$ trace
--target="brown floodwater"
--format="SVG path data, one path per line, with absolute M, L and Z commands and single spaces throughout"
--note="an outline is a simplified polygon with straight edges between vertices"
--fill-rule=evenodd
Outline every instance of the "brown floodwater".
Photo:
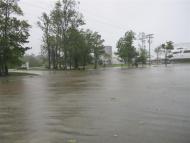
M 110 68 L 98 70 L 62 72 L 43 72 L 38 76 L 21 76 L 4 78 L 0 78 L 0 143 L 190 143 L 190 65 L 171 65 L 167 68 L 163 67 L 159 67 L 132 69 Z

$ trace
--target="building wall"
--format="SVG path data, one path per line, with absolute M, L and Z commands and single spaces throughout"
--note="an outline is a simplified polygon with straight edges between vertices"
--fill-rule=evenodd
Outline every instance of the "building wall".
M 112 64 L 112 56 L 113 58 L 112 53 L 113 55 L 112 50 L 112 46 L 105 46 L 104 51 L 105 49 L 105 53 L 108 55 L 103 56 L 102 59 L 103 60 L 105 64 Z
M 111 58 L 113 53 L 112 50 L 112 46 L 105 46 L 105 53 L 111 56 Z

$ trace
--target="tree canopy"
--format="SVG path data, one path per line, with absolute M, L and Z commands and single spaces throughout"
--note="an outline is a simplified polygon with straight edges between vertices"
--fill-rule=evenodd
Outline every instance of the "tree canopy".
M 20 58 L 24 55 L 25 51 L 29 49 L 30 48 L 25 46 L 25 43 L 28 43 L 29 31 L 30 26 L 27 21 L 18 19 L 18 16 L 22 16 L 23 14 L 22 10 L 21 9 L 18 4 L 18 0 L 0 0 L 0 75 L 8 75 L 8 68 L 10 67 L 14 67 L 21 63 L 21 59 Z
M 174 46 L 172 41 L 169 41 L 165 43 L 161 45 L 161 46 L 165 53 L 165 66 L 167 66 L 168 60 L 168 52 L 169 52 L 174 49 Z
M 136 50 L 133 44 L 134 44 L 135 37 L 135 33 L 133 31 L 129 31 L 127 32 L 126 32 L 124 36 L 120 38 L 118 42 L 117 43 L 117 52 L 116 54 L 124 61 L 125 65 L 126 63 L 131 64 L 133 59 L 135 58 L 136 54 Z
M 49 15 L 44 12 L 38 22 L 39 27 L 43 30 L 43 41 L 42 50 L 44 54 L 48 56 L 48 69 L 68 69 L 68 67 L 71 69 L 78 69 L 81 65 L 85 70 L 85 66 L 93 62 L 96 68 L 101 55 L 103 54 L 104 48 L 103 44 L 104 40 L 101 37 L 97 32 L 93 32 L 90 30 L 84 30 L 80 27 L 85 24 L 82 14 L 78 11 L 78 3 L 74 0 L 64 0 L 60 1 L 57 1 L 53 10 L 52 10 Z

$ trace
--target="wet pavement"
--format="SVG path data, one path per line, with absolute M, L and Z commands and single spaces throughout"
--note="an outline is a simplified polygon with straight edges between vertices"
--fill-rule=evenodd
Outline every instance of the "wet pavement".
M 0 78 L 0 143 L 190 143 L 190 65 L 171 65 L 167 68 L 163 67 L 159 67 L 132 69 L 128 69 L 114 68 L 88 71 L 56 72 L 44 72 L 39 76 L 26 76 L 18 77 Z

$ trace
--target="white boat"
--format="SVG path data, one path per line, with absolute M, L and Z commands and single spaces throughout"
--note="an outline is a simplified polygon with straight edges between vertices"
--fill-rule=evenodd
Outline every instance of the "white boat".
M 190 43 L 185 43 L 181 44 L 177 44 L 173 46 L 175 47 L 174 50 L 171 51 L 169 55 L 170 59 L 170 60 L 175 61 L 190 61 Z

